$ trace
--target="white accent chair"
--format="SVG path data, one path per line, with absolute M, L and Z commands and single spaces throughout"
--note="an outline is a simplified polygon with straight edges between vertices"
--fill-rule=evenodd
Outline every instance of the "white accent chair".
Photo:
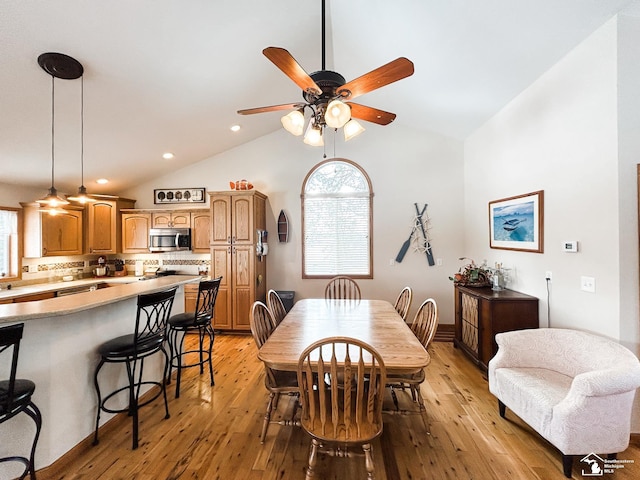
M 497 334 L 498 353 L 490 362 L 488 371 L 489 389 L 498 399 L 500 416 L 504 418 L 506 406 L 562 453 L 564 475 L 570 479 L 574 456 L 592 453 L 607 454 L 611 458 L 628 448 L 630 436 L 630 423 L 635 392 L 640 385 L 640 361 L 631 351 L 612 340 L 582 331 L 554 328 L 513 331 Z

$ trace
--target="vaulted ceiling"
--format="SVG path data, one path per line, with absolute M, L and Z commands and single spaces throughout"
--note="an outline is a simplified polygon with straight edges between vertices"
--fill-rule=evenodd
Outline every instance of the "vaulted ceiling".
M 121 191 L 139 182 L 201 160 L 280 129 L 280 112 L 239 117 L 237 109 L 300 101 L 301 90 L 260 53 L 267 45 L 286 48 L 308 73 L 321 69 L 321 0 L 111 0 L 103 3 L 78 0 L 0 0 L 0 182 L 47 189 L 51 180 L 51 77 L 38 66 L 37 57 L 43 52 L 60 52 L 74 57 L 84 65 L 84 144 L 85 184 L 91 192 L 111 193 Z M 465 138 L 603 23 L 622 10 L 638 13 L 637 0 L 327 0 L 327 68 L 340 72 L 348 81 L 403 55 L 415 63 L 415 75 L 359 98 L 358 102 L 398 114 L 395 122 L 385 127 L 367 124 L 368 128 L 394 128 L 398 123 L 426 129 L 459 139 Z M 80 181 L 81 80 L 55 80 L 55 183 L 59 190 L 74 194 Z M 107 187 L 94 184 L 100 176 L 111 180 Z M 230 126 L 237 123 L 243 128 L 237 133 L 230 132 Z M 163 160 L 163 152 L 175 153 L 175 159 Z

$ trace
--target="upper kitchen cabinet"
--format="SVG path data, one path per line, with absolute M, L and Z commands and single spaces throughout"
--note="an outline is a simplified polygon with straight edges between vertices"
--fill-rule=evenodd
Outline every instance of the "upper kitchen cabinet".
M 53 215 L 42 213 L 38 203 L 22 203 L 24 215 L 24 240 L 23 249 L 25 258 L 35 258 L 47 256 L 78 255 L 83 254 L 83 208 L 71 206 L 65 207 L 65 214 Z
M 152 213 L 152 228 L 192 228 L 190 211 L 182 211 L 178 210 L 176 211 L 162 211 Z
M 151 213 L 145 212 L 137 212 L 124 210 L 121 215 L 122 227 L 122 253 L 149 253 L 149 231 L 151 224 Z
M 100 195 L 91 195 L 97 201 L 86 204 L 87 216 L 87 244 L 86 253 L 95 254 L 115 254 L 121 252 L 122 226 L 119 214 L 120 209 L 127 208 L 133 208 L 135 204 L 135 200 L 112 196 Z
M 191 211 L 192 244 L 192 251 L 195 253 L 209 253 L 210 243 L 210 231 L 211 217 L 209 209 L 204 209 L 200 211 Z

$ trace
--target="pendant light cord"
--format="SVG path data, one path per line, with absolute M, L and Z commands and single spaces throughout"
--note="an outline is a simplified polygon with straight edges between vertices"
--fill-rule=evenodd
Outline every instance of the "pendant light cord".
M 52 148 L 52 157 L 51 178 L 52 176 L 51 186 L 53 189 L 54 185 L 54 175 L 55 153 L 55 149 L 54 145 L 55 139 L 55 107 L 54 103 L 55 95 L 55 78 L 52 74 L 52 112 L 51 116 L 52 120 L 51 125 L 51 134 L 52 138 L 51 142 Z
M 84 153 L 84 78 L 85 77 L 81 76 L 81 186 L 84 186 L 84 159 L 83 161 Z

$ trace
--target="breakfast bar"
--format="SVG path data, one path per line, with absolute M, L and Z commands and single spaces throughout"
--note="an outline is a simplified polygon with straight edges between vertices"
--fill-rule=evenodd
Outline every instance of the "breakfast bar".
M 48 466 L 93 433 L 96 403 L 93 375 L 98 359 L 96 347 L 107 339 L 133 332 L 138 295 L 179 287 L 174 301 L 172 313 L 184 312 L 184 284 L 200 280 L 198 276 L 174 275 L 122 284 L 112 283 L 109 287 L 43 300 L 0 305 L 0 325 L 24 322 L 24 334 L 19 348 L 18 377 L 31 379 L 36 385 L 33 401 L 42 411 L 43 425 L 36 453 L 36 470 Z M 0 435 L 3 441 L 0 447 L 0 456 L 26 451 L 33 437 L 34 428 L 28 417 L 20 415 L 0 427 Z M 106 389 L 127 383 L 124 369 L 107 365 L 100 377 Z M 145 376 L 162 376 L 161 363 L 151 358 L 145 366 Z M 104 415 L 102 422 L 106 421 L 112 416 Z M 17 289 L 9 295 L 19 295 Z M 164 411 L 158 414 L 164 418 Z

